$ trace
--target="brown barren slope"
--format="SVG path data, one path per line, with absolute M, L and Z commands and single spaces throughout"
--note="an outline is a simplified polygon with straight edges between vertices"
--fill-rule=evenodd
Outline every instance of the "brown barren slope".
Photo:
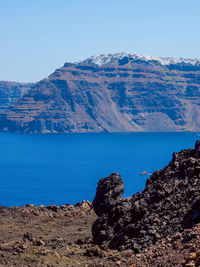
M 91 227 L 96 217 L 95 213 L 86 202 L 76 207 L 70 205 L 43 207 L 38 207 L 30 205 L 23 207 L 12 207 L 4 209 L 0 209 L 0 266 L 11 267 L 15 266 L 26 267 L 52 267 L 56 266 L 67 267 L 114 267 L 118 266 L 125 267 L 164 266 L 200 266 L 200 225 L 197 225 L 191 229 L 186 230 L 182 235 L 174 238 L 164 238 L 141 253 L 134 254 L 132 250 L 121 251 L 113 250 L 104 245 L 98 246 L 92 243 Z

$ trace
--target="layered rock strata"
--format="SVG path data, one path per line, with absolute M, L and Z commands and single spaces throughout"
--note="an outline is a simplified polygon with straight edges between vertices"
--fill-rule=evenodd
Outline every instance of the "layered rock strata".
M 99 218 L 94 223 L 92 228 L 93 240 L 96 244 L 107 244 L 110 248 L 120 250 L 131 249 L 137 252 L 141 251 L 160 240 L 169 236 L 180 236 L 184 229 L 189 228 L 200 222 L 200 141 L 197 141 L 194 149 L 183 150 L 178 153 L 173 153 L 173 157 L 171 162 L 166 167 L 159 171 L 154 172 L 146 182 L 145 188 L 141 193 L 137 193 L 131 197 L 127 198 L 120 198 L 123 193 L 123 182 L 119 174 L 114 173 L 107 177 L 100 180 L 98 184 L 96 195 L 93 202 L 93 207 Z
M 0 130 L 27 133 L 45 133 L 50 132 L 54 133 L 83 132 L 124 132 L 147 131 L 200 131 L 200 60 L 165 59 L 141 56 L 140 57 L 130 53 L 120 53 L 122 54 L 97 56 L 78 63 L 66 63 L 63 67 L 58 69 L 51 75 L 47 78 L 35 84 L 33 88 L 21 97 L 19 101 L 8 108 L 0 117 Z
M 0 112 L 3 110 L 7 109 L 11 106 L 9 105 L 16 103 L 18 99 L 22 97 L 23 95 L 24 94 L 33 87 L 33 84 L 31 83 L 21 83 L 4 81 L 0 81 Z

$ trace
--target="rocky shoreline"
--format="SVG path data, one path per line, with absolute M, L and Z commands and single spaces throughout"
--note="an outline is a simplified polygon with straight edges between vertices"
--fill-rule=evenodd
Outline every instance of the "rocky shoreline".
M 128 266 L 132 267 L 141 266 L 200 266 L 200 141 L 197 141 L 194 149 L 188 149 L 174 154 L 171 162 L 160 171 L 154 172 L 147 181 L 145 189 L 129 198 L 121 198 L 123 191 L 123 181 L 120 175 L 115 173 L 99 181 L 94 202 L 84 201 L 73 206 L 68 204 L 60 206 L 50 205 L 45 208 L 42 204 L 38 207 L 28 204 L 24 207 L 0 207 L 0 266 L 44 266 L 48 267 L 59 266 Z

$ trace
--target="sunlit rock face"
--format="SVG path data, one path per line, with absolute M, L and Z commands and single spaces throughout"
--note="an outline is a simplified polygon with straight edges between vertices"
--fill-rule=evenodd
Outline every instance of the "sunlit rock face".
M 57 133 L 78 132 L 124 132 L 147 131 L 200 131 L 200 61 L 196 59 L 185 59 L 163 58 L 145 56 L 141 56 L 131 53 L 118 53 L 120 54 L 102 55 L 89 58 L 84 61 L 75 63 L 67 63 L 47 78 L 37 83 L 16 102 L 0 115 L 0 130 L 33 133 L 42 133 L 53 132 Z

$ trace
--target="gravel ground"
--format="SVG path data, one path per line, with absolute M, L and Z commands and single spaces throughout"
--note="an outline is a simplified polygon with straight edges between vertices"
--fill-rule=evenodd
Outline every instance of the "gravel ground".
M 161 240 L 154 246 L 139 254 L 135 254 L 130 250 L 120 252 L 115 250 L 111 250 L 104 245 L 98 246 L 92 243 L 91 227 L 96 217 L 90 202 L 83 201 L 82 203 L 74 206 L 70 205 L 65 205 L 57 207 L 52 205 L 47 207 L 42 206 L 36 207 L 32 205 L 28 205 L 24 207 L 0 208 L 0 266 L 16 266 L 25 267 L 44 266 L 48 267 L 59 266 L 106 266 L 128 266 L 132 267 L 141 266 L 200 266 L 200 225 L 196 225 L 193 229 L 185 231 L 181 236 L 177 236 Z

